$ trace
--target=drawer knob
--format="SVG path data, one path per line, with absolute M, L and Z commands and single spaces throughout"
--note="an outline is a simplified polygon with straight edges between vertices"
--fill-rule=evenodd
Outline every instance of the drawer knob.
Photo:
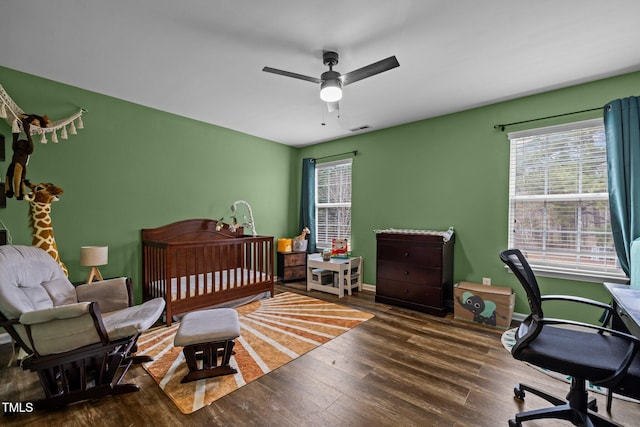
M 407 257 L 409 256 L 409 252 L 404 252 L 404 256 Z
M 405 271 L 404 273 L 405 275 L 409 275 L 409 271 Z

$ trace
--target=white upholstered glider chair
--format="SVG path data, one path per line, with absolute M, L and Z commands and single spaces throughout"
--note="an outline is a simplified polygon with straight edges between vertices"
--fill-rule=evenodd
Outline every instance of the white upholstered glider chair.
M 164 300 L 159 298 L 134 306 L 130 278 L 117 278 L 74 287 L 53 258 L 42 249 L 28 246 L 0 246 L 0 324 L 28 355 L 22 360 L 22 367 L 38 373 L 44 393 L 43 399 L 33 403 L 36 408 L 56 407 L 83 400 L 138 391 L 138 385 L 121 382 L 131 363 L 145 359 L 135 355 L 137 338 L 156 322 L 164 310 Z

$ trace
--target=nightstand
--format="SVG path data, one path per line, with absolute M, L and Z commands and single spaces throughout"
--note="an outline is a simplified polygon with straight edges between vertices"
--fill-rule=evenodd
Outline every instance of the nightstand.
M 306 266 L 307 252 L 277 252 L 277 273 L 279 278 L 282 283 L 293 281 L 301 281 L 306 279 Z

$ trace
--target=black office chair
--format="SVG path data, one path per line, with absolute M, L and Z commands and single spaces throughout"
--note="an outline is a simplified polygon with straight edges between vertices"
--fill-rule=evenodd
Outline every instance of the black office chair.
M 512 349 L 513 357 L 533 365 L 570 376 L 572 380 L 570 390 L 565 401 L 523 384 L 517 384 L 514 389 L 515 397 L 522 400 L 528 391 L 552 403 L 553 407 L 520 413 L 508 422 L 510 427 L 520 427 L 524 421 L 547 418 L 568 420 L 577 426 L 616 426 L 616 424 L 598 415 L 595 400 L 589 401 L 585 381 L 634 397 L 640 396 L 640 358 L 638 354 L 640 340 L 630 335 L 604 327 L 615 313 L 610 305 L 580 297 L 557 295 L 542 296 L 534 274 L 522 253 L 517 249 L 509 249 L 500 253 L 501 260 L 511 269 L 526 291 L 531 313 L 520 325 L 516 334 L 516 343 Z M 559 300 L 586 304 L 606 310 L 602 326 L 561 319 L 544 318 L 542 303 L 550 300 Z

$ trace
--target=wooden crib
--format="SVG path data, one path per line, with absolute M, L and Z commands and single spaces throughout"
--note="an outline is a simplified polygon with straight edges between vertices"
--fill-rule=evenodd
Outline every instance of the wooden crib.
M 208 219 L 189 219 L 150 229 L 142 229 L 143 297 L 144 301 L 157 297 L 163 297 L 166 302 L 166 325 L 171 325 L 173 316 L 263 293 L 270 292 L 270 296 L 274 296 L 274 238 L 262 236 L 244 236 L 242 227 L 232 232 L 227 224 L 221 223 L 220 231 L 216 230 L 217 221 Z

